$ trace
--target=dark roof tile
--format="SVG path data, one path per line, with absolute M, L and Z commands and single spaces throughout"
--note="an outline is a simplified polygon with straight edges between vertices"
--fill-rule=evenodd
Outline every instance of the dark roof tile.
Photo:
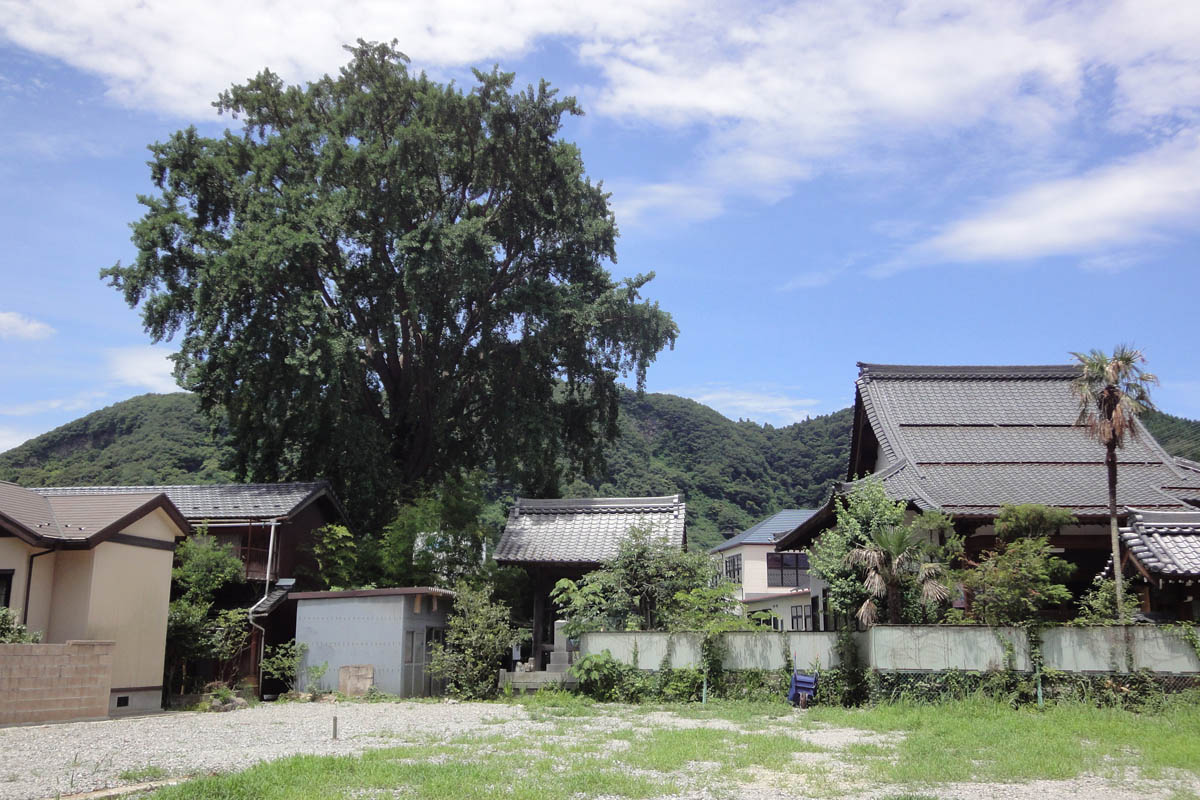
M 683 548 L 685 541 L 685 503 L 677 495 L 662 497 L 565 499 L 561 500 L 538 500 L 519 498 L 512 508 L 503 534 L 495 554 L 496 561 L 503 563 L 552 563 L 597 564 L 616 556 L 620 540 L 635 526 L 647 526 L 672 544 Z

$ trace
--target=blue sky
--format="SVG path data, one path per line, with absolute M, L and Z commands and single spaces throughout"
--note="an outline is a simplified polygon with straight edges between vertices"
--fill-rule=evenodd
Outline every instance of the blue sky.
M 396 39 L 418 68 L 469 87 L 471 67 L 498 63 L 525 83 L 542 78 L 579 98 L 588 116 L 570 121 L 564 135 L 580 145 L 589 173 L 610 189 L 621 233 L 615 274 L 658 273 L 646 293 L 674 314 L 682 332 L 677 346 L 651 367 L 649 389 L 694 397 L 733 417 L 783 424 L 850 404 L 857 361 L 917 363 L 1063 363 L 1069 351 L 1134 342 L 1163 382 L 1155 396 L 1164 411 L 1200 418 L 1200 366 L 1194 334 L 1200 238 L 1200 4 L 1179 2 L 973 3 L 942 1 L 760 3 L 526 2 L 359 3 L 129 2 L 0 0 L 0 366 L 0 450 L 127 396 L 171 389 L 166 343 L 152 348 L 136 312 L 98 278 L 99 269 L 134 256 L 127 225 L 140 215 L 136 194 L 150 191 L 145 146 L 190 123 L 214 134 L 224 127 L 209 105 L 221 89 L 268 66 L 295 83 L 338 69 L 345 41 Z

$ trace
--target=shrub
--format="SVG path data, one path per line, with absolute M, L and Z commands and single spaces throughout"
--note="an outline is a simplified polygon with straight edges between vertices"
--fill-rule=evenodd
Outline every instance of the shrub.
M 300 665 L 307 650 L 307 646 L 292 640 L 266 648 L 266 654 L 261 663 L 261 668 L 265 676 L 277 679 L 286 684 L 288 692 L 295 691 L 299 675 Z
M 490 589 L 460 582 L 456 587 L 454 607 L 448 619 L 445 642 L 433 644 L 430 673 L 446 680 L 447 691 L 454 696 L 466 699 L 484 699 L 494 696 L 498 689 L 497 672 L 503 655 L 523 638 L 511 623 L 509 608 L 492 600 Z
M 41 633 L 30 633 L 23 624 L 17 622 L 15 613 L 7 607 L 0 606 L 0 644 L 15 643 L 36 643 L 41 641 Z

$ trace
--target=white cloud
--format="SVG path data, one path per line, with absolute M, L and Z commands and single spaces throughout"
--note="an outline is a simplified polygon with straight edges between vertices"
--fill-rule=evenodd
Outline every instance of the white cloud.
M 19 313 L 0 311 L 0 339 L 21 339 L 30 340 L 47 338 L 54 333 L 54 329 L 46 324 Z
M 774 202 L 814 175 L 831 170 L 904 169 L 929 153 L 953 170 L 987 169 L 1004 176 L 1043 160 L 1067 167 L 1094 145 L 1078 123 L 1130 136 L 1131 147 L 1152 150 L 1158 140 L 1200 122 L 1200 3 L 1171 0 L 1099 0 L 1083 3 L 1034 2 L 979 3 L 972 0 L 856 0 L 748 5 L 707 1 L 579 3 L 566 0 L 448 0 L 439 3 L 306 0 L 267 2 L 144 0 L 0 0 L 0 35 L 19 46 L 97 74 L 118 103 L 193 117 L 212 117 L 211 102 L 219 91 L 268 66 L 293 83 L 335 71 L 346 59 L 340 45 L 358 39 L 397 40 L 418 67 L 452 70 L 521 56 L 552 35 L 567 43 L 598 78 L 579 87 L 591 112 L 653 129 L 667 127 L 698 134 L 700 143 L 675 171 L 616 194 L 622 216 L 634 221 L 661 214 L 692 222 L 718 215 L 739 199 Z M 1058 218 L 1077 224 L 1077 233 L 1034 226 L 1027 253 L 1075 252 L 1077 240 L 1137 241 L 1177 211 L 1133 198 L 1122 210 L 1094 201 Z M 1022 259 L 1021 245 L 995 246 L 1009 208 L 1000 202 L 975 224 L 946 230 L 934 243 L 977 260 L 998 249 Z M 1066 178 L 1062 185 L 1037 187 L 1021 199 L 1045 201 L 1078 194 Z M 1192 191 L 1181 193 L 1193 215 L 1200 207 Z M 1082 183 L 1120 164 L 1099 165 Z M 1095 233 L 1115 219 L 1118 224 L 1107 237 Z M 1010 230 L 1026 231 L 1008 212 Z
M 0 407 L 0 415 L 7 416 L 30 416 L 53 411 L 75 411 L 90 408 L 109 393 L 103 389 L 83 392 L 73 396 L 64 398 L 54 398 L 44 401 L 24 403 L 10 406 Z
M 831 269 L 807 271 L 797 274 L 780 288 L 781 291 L 788 291 L 817 288 L 828 285 L 845 271 L 841 268 L 829 268 Z
M 4 426 L 0 426 L 0 453 L 7 451 L 35 437 L 41 431 L 35 431 Z
M 815 399 L 796 397 L 775 391 L 758 392 L 741 389 L 719 388 L 707 388 L 693 393 L 677 392 L 715 409 L 730 419 L 747 419 L 785 425 L 808 419 L 813 408 L 820 403 Z
M 1128 255 L 1122 250 L 1130 244 L 1155 239 L 1178 225 L 1191 224 L 1200 206 L 1200 138 L 1191 133 L 1183 141 L 1170 143 L 1122 162 L 1098 167 L 1079 176 L 1042 182 L 1019 191 L 976 214 L 955 222 L 916 248 L 909 262 L 912 266 L 924 259 L 947 261 L 1027 260 L 1047 256 L 1090 254 L 1085 266 L 1108 268 L 1127 265 Z
M 108 370 L 114 382 L 121 385 L 134 387 L 152 392 L 165 393 L 181 391 L 172 374 L 173 364 L 168 357 L 173 353 L 169 348 L 158 346 L 113 348 L 106 352 Z
M 147 0 L 62 0 L 51 5 L 33 0 L 0 0 L 0 33 L 23 48 L 59 58 L 76 67 L 98 74 L 108 84 L 110 96 L 122 105 L 168 111 L 186 116 L 209 116 L 217 93 L 267 67 L 294 83 L 336 71 L 347 59 L 342 46 L 359 38 L 378 41 L 398 39 L 402 50 L 421 66 L 458 67 L 521 54 L 543 35 L 606 38 L 667 27 L 674 12 L 682 11 L 683 2 L 580 4 L 563 0 L 514 0 L 500 4 L 481 0 L 445 0 L 439 3 L 299 0 L 247 3 L 236 0 Z

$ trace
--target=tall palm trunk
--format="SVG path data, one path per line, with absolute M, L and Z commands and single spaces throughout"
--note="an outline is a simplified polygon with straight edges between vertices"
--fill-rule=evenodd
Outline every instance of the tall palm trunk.
M 1117 464 L 1116 445 L 1115 441 L 1109 441 L 1106 446 L 1106 463 L 1108 478 L 1108 491 L 1112 556 L 1114 577 L 1116 614 L 1118 620 L 1123 619 L 1123 578 L 1120 555 L 1117 507 L 1116 499 L 1117 495 Z
M 898 625 L 901 621 L 900 613 L 901 599 L 900 584 L 896 581 L 890 581 L 887 585 L 888 621 L 890 625 Z

